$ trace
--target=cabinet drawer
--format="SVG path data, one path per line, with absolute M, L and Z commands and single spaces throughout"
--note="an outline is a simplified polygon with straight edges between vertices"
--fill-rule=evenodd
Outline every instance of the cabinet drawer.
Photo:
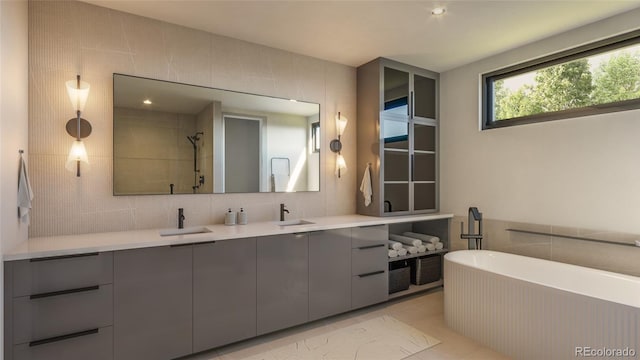
M 386 269 L 388 265 L 388 252 L 386 244 L 378 244 L 376 245 L 370 245 L 352 249 L 352 276 L 360 275 Z
M 359 308 L 378 303 L 383 302 L 388 300 L 388 272 L 380 270 L 380 272 L 375 272 L 352 277 L 352 309 Z
M 113 285 L 104 285 L 70 290 L 74 292 L 55 294 L 57 293 L 13 298 L 13 344 L 19 344 L 76 332 L 82 330 L 104 327 L 112 325 L 113 315 Z
M 12 279 L 13 287 L 13 296 L 16 297 L 93 286 L 97 284 L 105 284 L 112 283 L 113 273 L 113 261 L 111 252 L 84 254 L 37 259 L 15 261 L 11 262 L 13 275 Z
M 356 227 L 352 229 L 351 236 L 352 234 L 352 248 L 356 248 L 360 247 L 373 245 L 378 244 L 386 244 L 388 240 L 388 225 L 376 225 L 374 226 Z
M 106 327 L 97 329 L 87 330 L 83 332 L 72 333 L 56 338 L 49 339 L 40 343 L 27 343 L 19 345 L 13 347 L 14 360 L 49 360 L 53 359 L 76 360 L 113 360 L 113 332 L 112 327 Z

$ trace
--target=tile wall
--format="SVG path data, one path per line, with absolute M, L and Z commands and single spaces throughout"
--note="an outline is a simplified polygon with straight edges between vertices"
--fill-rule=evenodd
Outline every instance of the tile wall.
M 640 235 L 616 232 L 533 224 L 489 219 L 483 219 L 483 249 L 499 251 L 566 263 L 637 276 L 640 276 L 640 247 L 632 247 L 570 239 L 557 236 L 549 236 L 519 233 L 509 231 L 505 229 L 515 229 L 554 234 L 581 237 L 633 244 L 635 240 L 640 240 Z M 460 222 L 464 221 L 465 233 L 467 229 L 467 217 L 455 216 L 452 221 L 450 245 L 453 250 L 467 249 L 467 240 L 460 240 Z
M 286 203 L 293 217 L 304 217 L 349 214 L 355 213 L 356 183 L 355 169 L 338 179 L 334 175 L 335 158 L 325 145 L 320 154 L 320 192 L 288 194 L 247 194 L 116 196 L 112 195 L 113 116 L 112 73 L 119 73 L 320 103 L 323 145 L 335 136 L 334 114 L 339 110 L 351 120 L 343 136 L 344 154 L 348 164 L 356 164 L 356 73 L 355 68 L 221 36 L 75 1 L 29 1 L 29 143 L 30 171 L 34 194 L 32 223 L 29 233 L 31 237 L 169 227 L 176 226 L 177 208 L 184 207 L 187 226 L 223 222 L 224 209 L 245 207 L 250 221 L 276 220 L 279 203 Z M 74 116 L 74 110 L 67 99 L 64 82 L 77 74 L 91 84 L 91 91 L 83 116 L 93 125 L 93 134 L 85 141 L 92 168 L 77 178 L 63 167 L 72 139 L 64 130 L 65 121 Z

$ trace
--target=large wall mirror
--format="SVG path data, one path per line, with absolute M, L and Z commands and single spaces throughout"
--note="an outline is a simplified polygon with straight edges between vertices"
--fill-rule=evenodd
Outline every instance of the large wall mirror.
M 113 74 L 114 103 L 113 108 L 114 149 L 113 172 L 114 195 L 279 192 L 319 191 L 320 175 L 319 142 L 320 110 L 318 104 L 290 100 L 118 74 Z

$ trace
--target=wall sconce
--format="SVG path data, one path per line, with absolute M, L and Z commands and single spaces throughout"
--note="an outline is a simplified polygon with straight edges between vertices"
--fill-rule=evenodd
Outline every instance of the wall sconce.
M 346 162 L 344 158 L 341 154 L 342 145 L 341 141 L 341 137 L 347 124 L 348 120 L 346 117 L 341 117 L 341 113 L 339 111 L 336 117 L 336 121 L 337 139 L 333 139 L 330 143 L 330 148 L 332 152 L 337 153 L 336 164 L 336 173 L 339 179 L 341 176 L 341 171 L 346 173 L 347 169 Z
M 69 153 L 65 166 L 67 170 L 76 172 L 76 176 L 80 178 L 80 162 L 89 165 L 87 153 L 82 139 L 87 137 L 91 134 L 92 128 L 90 123 L 85 119 L 81 118 L 81 113 L 84 109 L 88 97 L 90 86 L 88 83 L 80 80 L 80 75 L 77 75 L 77 78 L 66 82 L 67 93 L 74 109 L 76 109 L 76 117 L 69 120 L 66 124 L 66 130 L 68 134 L 75 138 Z

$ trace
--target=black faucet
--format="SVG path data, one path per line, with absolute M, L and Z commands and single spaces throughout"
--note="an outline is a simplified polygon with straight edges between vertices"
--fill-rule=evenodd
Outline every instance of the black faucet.
M 283 203 L 281 203 L 280 206 L 280 221 L 284 221 L 285 219 L 285 217 L 284 212 L 289 213 L 289 210 L 285 208 L 285 204 Z
M 178 227 L 179 229 L 183 229 L 184 227 L 184 222 L 185 218 L 184 214 L 184 210 L 183 208 L 179 208 L 178 211 Z
M 482 247 L 482 241 L 483 237 L 482 230 L 482 214 L 478 211 L 477 207 L 470 207 L 468 211 L 468 233 L 466 234 L 463 233 L 464 229 L 464 224 L 465 223 L 461 222 L 461 239 L 468 239 L 468 248 L 480 250 Z M 475 220 L 478 222 L 478 231 L 476 234 L 474 229 Z M 475 244 L 470 240 L 475 239 Z

